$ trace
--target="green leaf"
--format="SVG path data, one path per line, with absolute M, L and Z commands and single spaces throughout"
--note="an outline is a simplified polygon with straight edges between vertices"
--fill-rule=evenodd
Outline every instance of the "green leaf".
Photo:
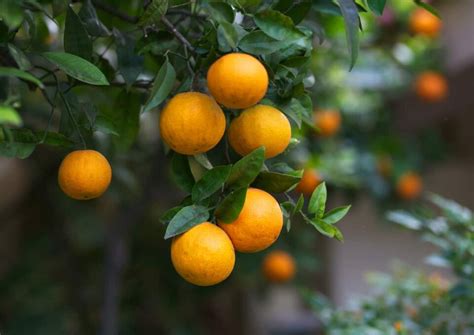
M 335 208 L 329 211 L 324 215 L 322 219 L 327 223 L 330 224 L 334 224 L 341 220 L 347 214 L 351 207 L 351 205 L 347 205 L 349 206 L 344 206 Z
M 87 31 L 79 17 L 69 5 L 67 11 L 64 32 L 64 50 L 69 53 L 80 57 L 86 60 L 90 60 L 92 52 L 92 42 L 90 39 Z
M 98 36 L 102 37 L 109 36 L 110 33 L 106 26 L 100 21 L 98 17 L 95 9 L 92 4 L 91 0 L 85 0 L 78 14 L 79 18 L 83 21 L 88 32 L 92 36 Z
M 23 19 L 23 10 L 21 7 L 21 1 L 15 0 L 3 0 L 0 3 L 0 22 L 4 21 L 8 27 L 12 30 L 16 29 L 22 23 Z
M 0 105 L 0 124 L 3 124 L 17 126 L 21 126 L 23 122 L 20 116 L 16 110 L 10 106 Z
M 253 184 L 254 187 L 264 190 L 271 193 L 282 193 L 287 191 L 294 186 L 300 182 L 302 176 L 303 170 L 297 171 L 298 174 L 287 174 L 275 172 L 263 171 L 257 177 Z
M 27 70 L 31 68 L 32 66 L 31 62 L 29 60 L 23 52 L 23 51 L 12 44 L 8 44 L 8 48 L 10 53 L 21 70 Z
M 233 191 L 223 199 L 223 200 L 218 206 L 215 212 L 215 216 L 223 223 L 231 223 L 237 219 L 244 205 L 245 200 L 248 187 L 244 186 Z
M 420 7 L 425 9 L 431 13 L 439 18 L 441 18 L 439 11 L 429 4 L 421 0 L 415 0 L 416 5 L 417 5 Z
M 264 157 L 265 149 L 264 147 L 260 147 L 238 161 L 233 165 L 230 175 L 226 184 L 235 189 L 250 185 L 255 179 L 261 170 L 265 159 Z
M 232 168 L 231 164 L 224 166 L 218 166 L 208 171 L 197 181 L 192 190 L 192 200 L 195 202 L 199 202 L 209 197 L 222 188 L 229 176 Z
M 162 17 L 166 12 L 168 8 L 168 0 L 153 0 L 147 7 L 145 11 L 138 21 L 139 26 L 143 27 L 159 23 Z
M 109 84 L 105 76 L 96 66 L 84 59 L 75 55 L 63 52 L 46 52 L 41 54 L 48 60 L 57 66 L 63 71 L 67 74 L 76 79 L 83 82 L 93 85 L 109 85 Z
M 346 30 L 346 34 L 349 52 L 350 52 L 351 60 L 350 69 L 352 69 L 356 62 L 358 56 L 359 44 L 359 25 L 360 21 L 357 7 L 353 0 L 337 0 L 341 10 L 344 19 Z
M 118 70 L 122 76 L 128 88 L 133 84 L 143 69 L 144 55 L 137 55 L 135 51 L 135 47 L 136 43 L 135 39 L 127 35 L 123 35 L 114 28 L 114 33 L 117 47 L 116 47 L 118 67 Z
M 303 209 L 305 199 L 303 194 L 300 194 L 300 195 L 297 202 L 295 207 L 292 213 L 293 214 L 297 213 L 298 212 Z
M 43 84 L 40 80 L 29 73 L 15 68 L 4 67 L 0 67 L 0 77 L 2 76 L 15 77 L 25 80 L 29 81 L 35 84 L 40 88 L 44 88 Z
M 331 238 L 334 238 L 336 233 L 337 227 L 334 226 L 327 223 L 320 219 L 315 218 L 317 219 L 311 220 L 305 220 L 313 226 L 322 234 Z
M 273 10 L 266 10 L 256 14 L 254 18 L 256 24 L 264 33 L 273 38 L 277 40 L 283 41 L 294 40 L 305 37 L 304 33 L 297 28 L 294 24 L 291 18 L 287 16 L 280 12 Z
M 240 40 L 238 47 L 244 52 L 256 55 L 264 55 L 273 53 L 285 47 L 289 44 L 287 41 L 280 41 L 273 38 L 269 36 L 262 31 L 255 31 L 249 33 Z
M 180 206 L 182 205 L 168 209 L 159 219 L 161 223 L 162 222 L 164 224 L 168 224 L 173 218 L 184 206 Z
M 238 25 L 234 25 L 225 21 L 224 21 L 219 24 L 217 31 L 217 37 L 220 50 L 224 52 L 228 52 L 236 48 L 238 43 L 242 36 L 246 35 L 246 31 Z
M 209 217 L 209 212 L 207 208 L 202 206 L 192 205 L 183 208 L 177 212 L 177 214 L 172 218 L 167 227 L 164 238 L 167 239 L 183 233 L 187 231 L 193 227 L 199 224 L 207 221 Z
M 224 2 L 220 2 L 214 1 L 216 2 L 210 2 L 209 5 L 210 13 L 213 19 L 220 23 L 224 22 L 233 23 L 235 15 L 234 11 L 230 5 Z
M 167 59 L 161 67 L 154 81 L 153 88 L 149 98 L 144 107 L 142 112 L 147 112 L 156 107 L 164 101 L 171 91 L 174 85 L 176 78 L 176 73 L 173 67 Z
M 189 162 L 187 156 L 174 153 L 171 162 L 171 174 L 174 181 L 177 185 L 187 192 L 191 192 L 193 188 L 195 181 L 189 165 Z
M 108 111 L 107 115 L 115 126 L 119 136 L 113 139 L 115 144 L 120 151 L 126 151 L 135 142 L 139 129 L 139 123 L 140 105 L 141 101 L 140 96 L 134 93 L 123 90 L 118 96 L 115 101 L 115 108 Z
M 307 16 L 311 9 L 312 2 L 307 0 L 296 4 L 289 9 L 285 14 L 291 18 L 295 24 L 299 23 Z
M 386 4 L 386 0 L 367 0 L 368 5 L 371 10 L 375 13 L 379 15 L 382 15 Z
M 308 211 L 313 214 L 316 214 L 316 218 L 320 219 L 323 217 L 325 209 L 327 197 L 327 191 L 325 182 L 324 182 L 320 184 L 319 184 L 313 193 L 310 199 L 308 207 Z

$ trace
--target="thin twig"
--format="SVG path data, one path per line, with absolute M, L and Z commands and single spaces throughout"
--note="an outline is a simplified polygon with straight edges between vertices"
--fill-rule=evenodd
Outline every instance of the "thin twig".
M 178 40 L 187 48 L 192 52 L 195 53 L 195 49 L 191 44 L 176 28 L 164 15 L 161 19 L 161 20 L 171 33 L 173 33 Z

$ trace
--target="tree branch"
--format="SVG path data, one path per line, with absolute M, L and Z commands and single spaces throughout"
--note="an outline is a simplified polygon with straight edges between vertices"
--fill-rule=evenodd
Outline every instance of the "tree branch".
M 187 48 L 192 52 L 195 53 L 195 49 L 191 44 L 176 28 L 164 15 L 161 19 L 161 20 L 171 33 L 173 33 L 178 40 Z

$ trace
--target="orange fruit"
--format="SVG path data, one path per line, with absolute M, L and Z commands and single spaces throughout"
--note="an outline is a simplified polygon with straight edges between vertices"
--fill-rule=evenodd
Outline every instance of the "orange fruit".
M 229 108 L 242 109 L 250 107 L 256 104 L 265 96 L 268 86 L 269 81 L 267 71 L 261 62 L 251 55 L 240 53 L 231 53 L 219 58 L 213 63 L 209 69 L 207 76 L 208 88 L 213 97 L 221 104 Z
M 231 241 L 224 231 L 217 226 L 209 222 L 204 222 L 192 228 L 186 232 L 174 238 L 171 245 L 171 259 L 174 267 L 181 277 L 187 281 L 198 286 L 210 286 L 221 282 L 227 278 L 231 273 L 234 267 L 235 261 L 235 252 Z
M 311 195 L 318 185 L 322 182 L 322 178 L 321 177 L 317 171 L 313 169 L 305 169 L 302 178 L 299 183 L 295 189 L 296 191 L 305 195 Z
M 444 76 L 438 73 L 431 71 L 427 71 L 420 74 L 417 78 L 415 84 L 415 89 L 418 96 L 422 99 L 429 102 L 435 102 L 439 101 L 443 99 L 447 96 L 448 90 L 448 85 L 446 80 Z
M 428 11 L 419 7 L 418 9 L 414 10 L 411 15 L 409 21 L 410 30 L 415 34 L 423 35 L 434 38 L 438 36 L 442 26 L 442 23 L 440 19 Z
M 400 177 L 397 182 L 396 189 L 397 193 L 402 199 L 407 200 L 412 200 L 416 198 L 420 195 L 422 191 L 423 185 L 421 178 L 419 175 L 413 172 L 407 172 Z
M 276 199 L 268 193 L 262 190 L 253 188 L 248 188 L 244 205 L 237 219 L 230 223 L 218 222 L 219 226 L 225 231 L 230 238 L 236 250 L 240 252 L 249 253 L 257 252 L 265 249 L 276 241 L 281 231 L 283 224 L 283 217 L 281 209 Z
M 286 252 L 281 250 L 276 250 L 278 251 L 273 251 L 266 255 L 263 262 L 263 272 L 268 281 L 272 282 L 281 283 L 286 282 L 290 280 L 294 277 L 296 268 L 294 260 L 292 256 Z
M 271 106 L 263 105 L 257 105 L 243 111 L 240 115 L 231 122 L 228 132 L 229 143 L 236 152 L 243 156 L 262 146 L 265 146 L 265 157 L 270 158 L 276 156 L 284 151 L 287 147 L 291 139 L 291 126 L 289 121 L 285 115 L 277 109 Z
M 161 112 L 160 117 L 160 131 L 162 139 L 176 152 L 187 155 L 193 155 L 206 152 L 216 146 L 221 139 L 225 131 L 226 121 L 223 111 L 212 97 L 198 92 L 187 92 L 178 94 L 172 98 Z
M 393 326 L 397 332 L 401 332 L 404 328 L 403 322 L 401 321 L 396 321 Z
M 94 150 L 78 150 L 70 153 L 64 158 L 59 168 L 58 177 L 58 182 L 60 187 L 65 194 L 74 199 L 81 200 L 86 200 L 96 198 L 102 195 L 107 189 L 111 181 L 112 175 L 112 170 L 110 165 L 106 158 L 99 152 Z
M 324 137 L 329 137 L 335 134 L 339 131 L 341 123 L 341 116 L 338 110 L 332 109 L 327 109 L 323 110 L 319 110 L 314 113 L 315 126 L 318 130 L 320 135 Z

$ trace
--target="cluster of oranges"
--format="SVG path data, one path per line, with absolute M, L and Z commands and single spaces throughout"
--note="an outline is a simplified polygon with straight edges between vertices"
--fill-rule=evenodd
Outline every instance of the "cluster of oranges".
M 442 100 L 447 96 L 448 90 L 448 85 L 444 76 L 438 72 L 432 71 L 426 71 L 417 76 L 415 83 L 415 91 L 418 96 L 425 101 L 430 102 L 438 102 Z M 411 15 L 409 21 L 410 30 L 414 34 L 424 36 L 430 38 L 436 38 L 438 37 L 442 27 L 442 23 L 440 19 L 428 11 L 422 8 L 417 8 Z
M 165 143 L 179 154 L 192 155 L 203 153 L 213 148 L 220 142 L 226 131 L 226 117 L 220 105 L 232 110 L 243 109 L 238 116 L 231 121 L 227 133 L 228 140 L 232 148 L 243 157 L 259 147 L 265 147 L 265 158 L 275 157 L 286 149 L 291 139 L 291 128 L 289 120 L 280 110 L 268 105 L 258 104 L 266 93 L 269 81 L 266 69 L 257 59 L 249 55 L 240 53 L 231 53 L 220 58 L 211 65 L 207 75 L 208 88 L 211 95 L 194 92 L 181 93 L 173 97 L 160 113 L 160 134 Z M 196 285 L 207 286 L 216 284 L 226 279 L 232 272 L 235 262 L 235 251 L 246 253 L 254 253 L 266 249 L 276 241 L 282 229 L 283 223 L 283 215 L 278 202 L 272 195 L 260 189 L 248 188 L 242 211 L 234 222 L 226 223 L 218 221 L 216 225 L 209 222 L 204 222 L 195 226 L 186 232 L 174 238 L 171 245 L 171 259 L 176 270 L 185 280 Z M 295 270 L 277 255 L 270 253 L 264 267 L 267 278 L 279 281 L 290 278 Z

